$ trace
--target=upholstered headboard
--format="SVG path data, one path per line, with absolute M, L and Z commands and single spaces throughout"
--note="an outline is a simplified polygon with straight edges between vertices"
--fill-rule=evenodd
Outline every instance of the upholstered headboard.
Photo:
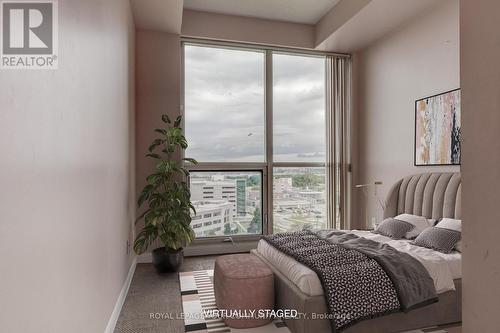
M 461 219 L 461 173 L 423 173 L 406 177 L 395 183 L 389 191 L 387 197 L 384 212 L 384 218 L 391 217 L 404 213 L 412 214 L 434 219 L 446 217 L 451 218 Z

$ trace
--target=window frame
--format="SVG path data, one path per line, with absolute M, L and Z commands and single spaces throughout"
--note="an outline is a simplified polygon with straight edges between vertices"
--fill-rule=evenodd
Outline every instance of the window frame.
M 326 55 L 332 55 L 350 57 L 346 54 L 300 49 L 275 47 L 263 45 L 217 41 L 182 37 L 181 42 L 181 101 L 180 112 L 183 117 L 183 131 L 185 127 L 185 64 L 184 60 L 185 54 L 185 45 L 233 49 L 257 52 L 264 52 L 265 57 L 264 64 L 264 94 L 265 98 L 264 111 L 265 162 L 201 162 L 197 165 L 185 165 L 189 171 L 262 171 L 262 235 L 240 235 L 205 237 L 197 239 L 192 243 L 196 245 L 202 245 L 224 242 L 233 242 L 244 241 L 257 242 L 265 235 L 273 233 L 273 194 L 274 168 L 315 167 L 327 167 L 327 161 L 321 162 L 273 162 L 273 54 L 287 54 L 299 56 L 324 57 L 326 67 Z M 237 246 L 223 252 L 239 252 L 241 248 Z M 326 114 L 328 110 L 325 99 L 325 124 L 324 128 L 326 141 Z M 326 225 L 331 226 L 336 222 L 326 220 Z M 327 198 L 333 194 L 327 193 L 325 188 Z M 325 90 L 328 85 L 325 78 Z M 183 150 L 181 158 L 185 158 Z M 327 214 L 324 219 L 329 219 Z M 327 146 L 325 141 L 325 150 Z

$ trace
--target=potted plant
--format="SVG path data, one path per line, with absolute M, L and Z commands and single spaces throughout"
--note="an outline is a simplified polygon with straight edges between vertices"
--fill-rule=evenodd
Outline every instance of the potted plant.
M 147 182 L 138 199 L 139 207 L 146 206 L 146 210 L 139 216 L 136 222 L 143 221 L 144 225 L 142 229 L 137 235 L 134 244 L 134 251 L 138 254 L 143 254 L 158 238 L 164 246 L 152 250 L 153 263 L 158 272 L 177 271 L 183 262 L 183 246 L 190 244 L 195 237 L 194 232 L 190 225 L 191 221 L 191 211 L 196 214 L 195 210 L 190 200 L 191 194 L 186 180 L 190 173 L 180 163 L 173 158 L 174 154 L 187 148 L 188 144 L 180 126 L 182 119 L 180 115 L 173 123 L 167 115 L 161 115 L 165 127 L 153 130 L 160 135 L 149 146 L 149 152 L 146 156 L 157 161 L 155 171 L 146 178 Z M 184 158 L 183 160 L 193 164 L 198 164 L 194 159 Z

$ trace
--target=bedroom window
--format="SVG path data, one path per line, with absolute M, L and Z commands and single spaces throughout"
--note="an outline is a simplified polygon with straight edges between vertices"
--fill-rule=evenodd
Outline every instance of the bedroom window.
M 273 53 L 273 162 L 306 163 L 325 163 L 325 66 L 325 57 Z
M 184 126 L 189 146 L 185 156 L 197 159 L 200 165 L 191 166 L 190 186 L 197 213 L 195 217 L 197 239 L 210 238 L 247 238 L 269 233 L 296 230 L 325 228 L 331 226 L 339 227 L 339 214 L 329 212 L 332 208 L 338 211 L 338 205 L 329 199 L 338 197 L 338 186 L 328 185 L 336 177 L 330 175 L 335 163 L 327 163 L 331 146 L 327 143 L 328 129 L 328 57 L 321 53 L 294 52 L 227 43 L 218 43 L 183 40 Z M 212 217 L 204 219 L 203 214 L 211 212 Z
M 192 223 L 197 238 L 208 237 L 215 237 L 239 235 L 262 235 L 262 173 L 258 171 L 208 171 L 191 171 L 190 178 L 190 187 L 193 204 L 196 210 Z M 206 196 L 204 189 L 212 187 L 213 195 Z
M 194 157 L 200 162 L 265 162 L 265 79 L 264 75 L 265 55 L 264 51 L 209 47 L 189 44 L 184 46 L 184 92 L 185 114 L 185 132 L 189 145 L 186 156 Z
M 317 229 L 326 228 L 326 214 L 325 167 L 279 167 L 273 169 L 273 233 L 281 232 L 301 230 L 305 228 L 310 229 Z
M 325 137 L 325 57 L 277 53 L 273 53 L 273 167 L 273 232 L 295 231 L 305 228 L 313 229 L 326 228 L 326 196 L 325 187 L 326 183 L 325 172 L 326 152 Z

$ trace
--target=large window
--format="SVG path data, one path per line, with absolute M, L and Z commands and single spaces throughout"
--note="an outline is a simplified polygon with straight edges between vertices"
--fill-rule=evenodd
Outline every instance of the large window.
M 326 148 L 325 143 L 325 56 L 318 54 L 301 54 L 243 47 L 197 44 L 183 43 L 184 57 L 184 99 L 185 131 L 189 146 L 185 156 L 199 160 L 199 165 L 191 168 L 190 184 L 194 205 L 197 211 L 192 224 L 198 238 L 259 235 L 263 233 L 322 228 L 327 226 L 326 202 L 328 197 L 325 173 Z
M 273 162 L 325 162 L 325 59 L 320 57 L 303 56 L 273 53 Z
M 252 51 L 224 48 L 206 47 L 194 45 L 185 45 L 184 50 L 185 111 L 186 135 L 190 146 L 185 154 L 195 158 L 200 162 L 265 162 L 265 79 L 264 74 L 265 54 L 261 51 Z
M 325 204 L 326 200 L 325 185 L 325 102 L 325 57 L 318 57 L 273 53 L 273 163 L 282 167 L 273 167 L 273 231 L 278 232 L 299 230 L 305 228 L 315 229 L 326 227 L 326 215 Z
M 262 234 L 262 173 L 258 171 L 192 171 L 190 177 L 190 186 L 192 199 L 196 212 L 193 216 L 192 226 L 197 237 L 205 237 Z
M 325 180 L 325 167 L 274 167 L 273 178 L 273 231 L 277 232 L 294 231 L 304 229 L 318 229 L 326 227 L 326 203 Z

